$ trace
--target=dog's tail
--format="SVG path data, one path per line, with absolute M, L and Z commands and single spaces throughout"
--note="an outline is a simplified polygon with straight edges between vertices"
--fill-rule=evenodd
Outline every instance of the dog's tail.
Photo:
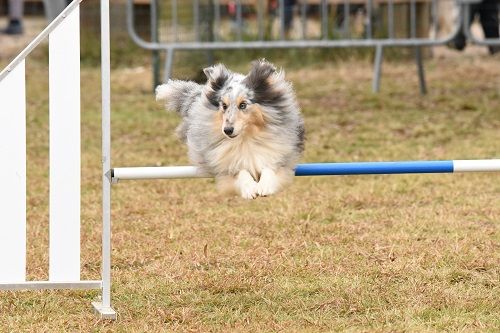
M 165 103 L 166 109 L 179 113 L 182 117 L 186 117 L 192 105 L 200 95 L 202 91 L 202 86 L 192 81 L 170 80 L 166 83 L 161 85 L 156 88 L 156 100 Z

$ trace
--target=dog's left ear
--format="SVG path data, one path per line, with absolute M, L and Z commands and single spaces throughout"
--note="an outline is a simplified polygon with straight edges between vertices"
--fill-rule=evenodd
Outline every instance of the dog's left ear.
M 249 73 L 245 79 L 244 82 L 249 88 L 255 91 L 256 90 L 266 89 L 270 84 L 269 80 L 276 72 L 276 67 L 264 59 L 261 59 L 256 61 L 252 62 L 252 67 Z
M 277 71 L 276 67 L 264 59 L 252 62 L 252 67 L 249 73 L 242 82 L 252 91 L 254 95 L 252 99 L 254 102 L 263 105 L 271 106 L 275 107 L 281 105 L 290 92 L 290 85 L 284 80 L 284 71 Z
M 203 71 L 209 81 L 214 82 L 219 81 L 223 81 L 225 82 L 229 76 L 229 70 L 222 64 L 217 64 L 203 69 Z

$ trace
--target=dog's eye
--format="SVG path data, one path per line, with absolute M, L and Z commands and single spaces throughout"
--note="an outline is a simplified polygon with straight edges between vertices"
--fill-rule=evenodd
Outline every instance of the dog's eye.
M 224 103 L 222 103 L 222 107 L 224 111 L 225 110 L 228 108 L 228 105 Z
M 247 105 L 245 102 L 243 102 L 239 104 L 239 109 L 244 110 L 242 109 L 246 109 Z

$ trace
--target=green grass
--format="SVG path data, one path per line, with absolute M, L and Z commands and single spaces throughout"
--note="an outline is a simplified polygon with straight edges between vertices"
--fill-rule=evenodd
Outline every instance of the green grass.
M 308 332 L 331 331 L 366 332 L 500 331 L 500 232 L 500 186 L 498 174 L 458 174 L 454 175 L 413 175 L 297 178 L 293 186 L 278 196 L 251 201 L 217 196 L 213 180 L 189 180 L 122 182 L 113 187 L 113 305 L 119 314 L 116 322 L 99 321 L 93 314 L 90 305 L 97 292 L 30 292 L 2 293 L 0 300 L 0 331 L 31 332 L 87 331 L 118 332 L 209 331 Z M 500 69 L 497 58 L 478 57 L 430 60 L 427 64 L 430 94 L 420 97 L 413 62 L 385 63 L 381 94 L 371 94 L 371 63 L 360 61 L 292 67 L 287 76 L 294 82 L 306 121 L 307 143 L 303 162 L 330 161 L 487 158 L 500 156 Z M 188 164 L 185 147 L 176 141 L 173 131 L 179 120 L 156 104 L 150 92 L 151 76 L 147 68 L 113 70 L 113 166 Z M 46 278 L 48 262 L 47 199 L 47 100 L 43 64 L 30 62 L 28 125 L 29 172 L 28 278 Z M 100 118 L 99 71 L 85 67 L 82 71 L 83 100 L 82 279 L 98 279 L 100 266 Z M 233 64 L 237 70 L 247 70 L 248 64 Z

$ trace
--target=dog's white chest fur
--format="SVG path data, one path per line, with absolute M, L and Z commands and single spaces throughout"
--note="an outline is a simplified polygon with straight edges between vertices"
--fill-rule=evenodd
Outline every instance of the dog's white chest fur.
M 209 164 L 219 173 L 235 175 L 242 170 L 248 170 L 257 181 L 263 169 L 277 165 L 283 157 L 283 145 L 271 140 L 269 141 L 258 138 L 237 138 L 225 140 L 209 153 Z

